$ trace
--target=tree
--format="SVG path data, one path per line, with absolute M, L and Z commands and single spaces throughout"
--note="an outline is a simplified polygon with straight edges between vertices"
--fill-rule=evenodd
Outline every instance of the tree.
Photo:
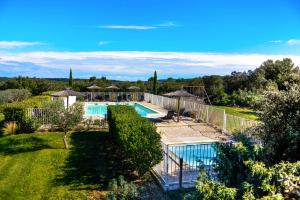
M 224 83 L 226 90 L 227 93 L 230 94 L 234 91 L 236 91 L 240 89 L 244 89 L 247 88 L 248 84 L 248 74 L 245 72 L 239 72 L 233 71 L 230 76 L 225 76 L 224 79 Z
M 96 76 L 93 76 L 89 78 L 89 82 L 93 83 L 94 82 L 97 80 Z
M 264 62 L 263 63 L 260 67 L 259 69 L 263 70 L 264 75 L 266 80 L 271 80 L 275 82 L 280 90 L 286 89 L 286 83 L 291 83 L 300 81 L 299 80 L 299 70 L 294 64 L 291 59 L 287 58 L 286 58 L 282 60 L 276 60 L 275 62 L 272 60 L 268 60 Z
M 155 70 L 153 80 L 153 94 L 157 94 L 157 73 Z
M 300 116 L 300 85 L 291 85 L 287 91 L 267 92 L 264 98 L 259 107 L 261 112 L 260 116 L 260 120 L 263 122 L 259 129 L 259 133 L 264 143 L 264 147 L 270 163 L 273 164 L 280 162 L 282 160 L 295 161 L 300 160 Z
M 78 102 L 68 107 L 68 109 L 65 108 L 64 103 L 62 100 L 55 100 L 50 102 L 46 103 L 45 108 L 47 115 L 49 116 L 50 122 L 53 126 L 55 126 L 60 129 L 64 132 L 63 140 L 65 148 L 68 149 L 68 145 L 66 135 L 67 137 L 67 132 L 69 131 L 75 126 L 83 120 L 84 109 L 83 108 L 82 104 Z
M 73 85 L 73 81 L 72 72 L 72 68 L 70 68 L 69 79 L 69 86 L 72 87 Z
M 205 76 L 204 75 L 203 80 L 205 87 L 205 88 L 208 94 L 210 99 L 213 103 L 218 104 L 222 101 L 222 98 L 226 96 L 225 90 L 224 87 L 224 83 L 222 77 L 217 75 L 214 75 L 210 76 Z

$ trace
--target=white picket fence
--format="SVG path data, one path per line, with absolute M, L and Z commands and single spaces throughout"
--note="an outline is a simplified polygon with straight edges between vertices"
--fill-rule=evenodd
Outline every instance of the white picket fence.
M 189 99 L 184 99 L 180 101 L 180 107 L 185 109 L 185 111 L 189 111 L 195 114 L 197 119 L 202 120 L 200 121 L 206 122 L 213 125 L 226 132 L 232 133 L 233 132 L 243 132 L 247 129 L 258 125 L 257 121 L 247 119 L 227 114 L 224 109 L 215 108 L 215 107 L 203 104 L 199 102 Z M 154 95 L 149 93 L 145 93 L 144 96 L 145 101 L 152 103 L 168 110 L 177 110 L 177 99 L 170 98 L 157 95 Z M 33 117 L 39 120 L 43 124 L 49 124 L 51 118 L 43 108 L 27 108 L 27 117 Z
M 45 124 L 49 124 L 50 120 L 50 118 L 49 114 L 44 110 L 46 109 L 40 108 L 27 108 L 26 112 L 26 116 L 29 118 L 33 118 L 37 119 L 40 123 L 44 125 Z
M 223 109 L 216 108 L 212 106 L 206 105 L 196 101 L 188 99 L 184 99 L 180 101 L 180 107 L 185 109 L 185 111 L 189 111 L 196 114 L 196 119 L 206 122 L 213 125 L 226 132 L 232 133 L 233 132 L 243 132 L 247 129 L 254 126 L 258 125 L 257 121 L 226 114 L 226 111 Z M 177 104 L 178 100 L 176 99 L 155 95 L 149 93 L 145 93 L 144 97 L 146 101 L 159 106 L 168 110 L 177 110 Z

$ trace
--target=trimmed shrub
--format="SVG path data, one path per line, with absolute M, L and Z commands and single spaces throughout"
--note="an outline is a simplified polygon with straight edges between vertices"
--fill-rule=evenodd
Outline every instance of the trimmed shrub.
M 162 158 L 162 151 L 160 141 L 160 135 L 156 131 L 155 126 L 146 119 L 138 115 L 134 108 L 128 106 L 120 105 L 115 106 L 108 106 L 108 116 L 109 130 L 113 137 L 116 141 L 124 155 L 131 162 L 133 169 L 137 171 L 141 175 L 143 175 L 151 169 L 152 167 L 160 162 Z

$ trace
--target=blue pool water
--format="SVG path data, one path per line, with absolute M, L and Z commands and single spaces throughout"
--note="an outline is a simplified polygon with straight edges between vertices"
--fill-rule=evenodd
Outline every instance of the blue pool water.
M 216 152 L 212 145 L 213 144 L 188 144 L 190 145 L 174 146 L 170 146 L 169 149 L 171 151 L 177 156 L 184 159 L 182 160 L 190 166 L 196 167 L 201 165 L 202 163 L 206 166 L 210 166 L 214 163 L 214 159 L 216 156 Z
M 95 103 L 93 104 L 87 104 L 85 112 L 86 115 L 91 115 L 104 117 L 107 113 L 107 109 L 108 105 L 106 104 L 99 104 Z M 139 115 L 143 117 L 147 117 L 148 114 L 156 114 L 157 112 L 150 109 L 140 104 L 136 103 L 129 103 L 126 105 L 130 106 L 134 107 L 134 108 Z

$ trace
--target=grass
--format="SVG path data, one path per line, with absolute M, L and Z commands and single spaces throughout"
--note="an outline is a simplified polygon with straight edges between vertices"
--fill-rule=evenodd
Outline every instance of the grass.
M 222 109 L 224 109 L 226 112 L 228 114 L 240 117 L 252 120 L 258 120 L 258 118 L 257 114 L 254 110 L 247 108 L 236 107 L 230 106 L 214 106 L 214 107 Z
M 24 134 L 0 137 L 0 199 L 84 199 L 98 191 L 106 191 L 110 180 L 117 177 L 122 174 L 130 178 L 130 172 L 126 173 L 126 168 L 116 152 L 107 131 L 100 132 L 81 132 L 69 134 L 68 139 L 70 147 L 68 150 L 64 149 L 62 139 L 62 133 L 58 132 L 52 133 L 46 133 Z M 102 193 L 97 192 L 97 195 L 102 195 Z

